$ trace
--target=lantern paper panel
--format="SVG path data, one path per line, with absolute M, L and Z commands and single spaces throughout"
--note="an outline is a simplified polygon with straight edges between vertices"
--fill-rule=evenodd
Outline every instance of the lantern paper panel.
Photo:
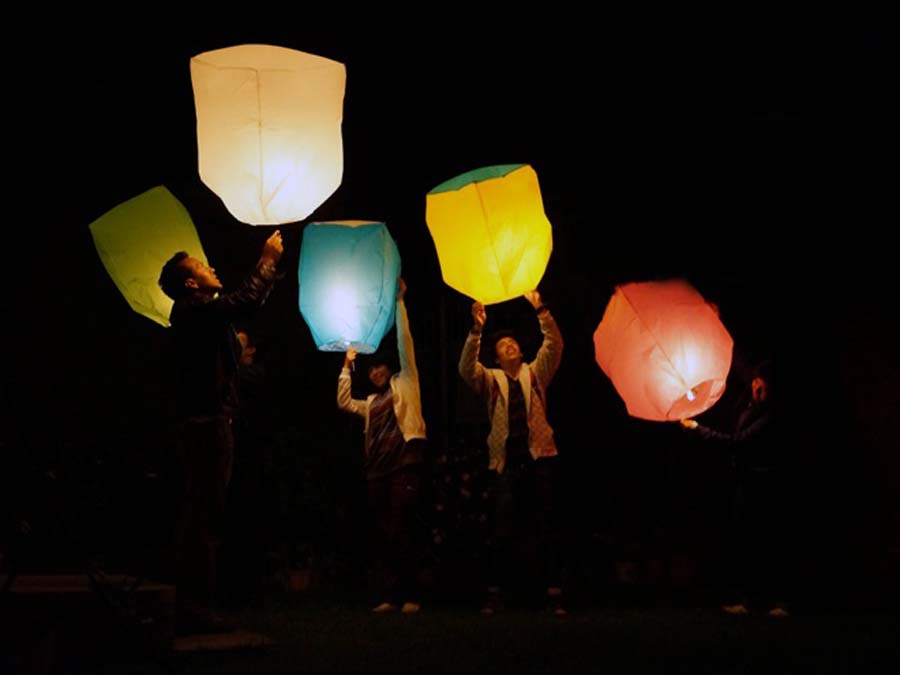
M 681 279 L 659 282 L 630 283 L 617 287 L 594 335 L 595 356 L 598 364 L 612 382 L 632 416 L 653 421 L 673 421 L 698 415 L 712 406 L 724 392 L 732 357 L 733 340 L 713 309 L 691 285 Z
M 164 186 L 158 186 L 116 207 L 91 223 L 90 230 L 98 253 L 108 273 L 131 307 L 140 314 L 166 327 L 170 326 L 169 317 L 173 303 L 159 288 L 158 281 L 163 265 L 178 251 L 186 251 L 192 256 L 206 263 L 206 258 L 195 227 L 186 209 Z
M 545 271 L 552 249 L 552 229 L 544 211 L 537 175 L 531 166 L 523 164 L 486 167 L 463 174 L 436 187 L 426 195 L 426 220 L 435 244 L 444 281 L 453 288 L 485 304 L 492 304 L 515 298 L 537 287 Z
M 385 224 L 372 221 L 337 221 L 325 223 L 310 223 L 304 228 L 298 270 L 300 312 L 309 327 L 317 347 L 320 351 L 345 351 L 351 347 L 362 353 L 372 353 L 376 351 L 384 335 L 394 324 L 398 280 L 401 264 L 399 252 Z
M 196 108 L 199 172 L 204 183 L 221 198 L 229 212 L 241 222 L 257 225 L 278 224 L 303 220 L 328 198 L 342 182 L 343 152 L 341 130 L 346 74 L 345 65 L 329 59 L 282 47 L 252 44 L 236 46 L 203 53 L 191 58 L 191 74 Z

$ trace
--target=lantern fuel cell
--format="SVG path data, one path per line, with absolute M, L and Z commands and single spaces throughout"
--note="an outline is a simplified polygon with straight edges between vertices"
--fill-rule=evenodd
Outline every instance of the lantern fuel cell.
M 191 73 L 196 110 L 199 171 L 201 179 L 224 203 L 229 212 L 239 221 L 254 225 L 269 225 L 300 221 L 308 216 L 336 190 L 342 181 L 343 155 L 341 128 L 346 77 L 344 64 L 295 50 L 269 45 L 241 45 L 199 54 L 191 59 Z
M 691 285 L 681 279 L 661 282 L 630 283 L 617 287 L 594 334 L 595 357 L 599 366 L 610 379 L 632 416 L 653 421 L 673 421 L 697 415 L 710 408 L 724 392 L 732 357 L 733 340 L 713 309 Z
M 375 353 L 385 333 L 394 325 L 398 278 L 401 265 L 399 251 L 384 223 L 372 221 L 336 221 L 324 223 L 310 223 L 303 230 L 298 271 L 300 312 L 309 328 L 319 351 L 342 352 L 352 348 L 363 354 Z
M 544 212 L 538 178 L 533 168 L 526 164 L 488 166 L 460 175 L 435 187 L 426 195 L 426 221 L 435 244 L 444 281 L 451 287 L 483 304 L 492 304 L 516 298 L 537 287 L 545 271 L 552 249 L 551 225 Z

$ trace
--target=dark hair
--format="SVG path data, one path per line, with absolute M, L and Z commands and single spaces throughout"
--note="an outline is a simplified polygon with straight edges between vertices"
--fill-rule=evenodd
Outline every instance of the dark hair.
M 373 353 L 365 356 L 365 368 L 366 372 L 375 367 L 383 365 L 388 367 L 392 373 L 398 372 L 399 368 L 396 363 L 396 359 L 392 352 L 388 349 L 380 349 Z
M 765 381 L 769 389 L 774 389 L 777 383 L 776 371 L 773 360 L 767 359 L 756 365 L 753 370 L 753 378 L 759 378 Z
M 184 283 L 191 275 L 191 271 L 181 263 L 190 256 L 184 251 L 179 251 L 172 256 L 165 264 L 162 269 L 158 282 L 164 293 L 173 300 L 177 300 L 185 295 L 189 292 Z
M 497 344 L 501 339 L 508 338 L 512 338 L 518 342 L 516 335 L 511 329 L 500 329 L 490 334 L 485 344 L 489 345 L 490 353 L 490 360 L 497 360 L 496 348 Z

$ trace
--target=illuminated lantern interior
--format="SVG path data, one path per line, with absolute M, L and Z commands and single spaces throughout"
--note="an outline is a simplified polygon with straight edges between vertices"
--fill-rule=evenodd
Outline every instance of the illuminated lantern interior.
M 98 253 L 108 273 L 134 311 L 166 327 L 170 326 L 169 317 L 173 302 L 159 287 L 158 281 L 163 265 L 178 251 L 186 251 L 192 256 L 206 263 L 206 257 L 193 222 L 183 205 L 163 186 L 159 186 L 119 205 L 91 223 L 90 230 Z
M 426 220 L 435 244 L 445 284 L 487 305 L 515 298 L 537 287 L 545 271 L 552 249 L 551 225 L 544 212 L 537 175 L 531 166 L 521 164 L 488 167 L 465 173 L 434 188 L 426 197 Z
M 190 64 L 196 110 L 199 172 L 204 183 L 221 198 L 229 212 L 241 222 L 257 225 L 286 223 L 304 219 L 332 194 L 342 182 L 343 154 L 341 129 L 346 73 L 344 65 L 329 59 L 281 47 L 251 44 L 231 47 L 203 53 L 192 58 Z
M 681 279 L 661 282 L 630 283 L 617 287 L 594 334 L 595 358 L 624 401 L 629 414 L 635 417 L 657 421 L 673 421 L 697 415 L 710 408 L 723 394 L 731 363 L 733 340 L 713 309 L 691 285 Z
M 337 221 L 325 223 L 310 223 L 303 230 L 298 273 L 300 312 L 309 327 L 317 347 L 320 351 L 345 351 L 351 347 L 362 353 L 374 353 L 384 335 L 394 325 L 398 275 L 400 271 L 400 257 L 396 245 L 384 223 L 369 221 Z

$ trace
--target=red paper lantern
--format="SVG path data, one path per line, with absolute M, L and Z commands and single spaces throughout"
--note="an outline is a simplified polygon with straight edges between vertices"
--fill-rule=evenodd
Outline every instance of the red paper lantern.
M 662 282 L 630 283 L 617 287 L 594 334 L 595 356 L 598 364 L 610 379 L 632 416 L 653 421 L 673 421 L 698 415 L 712 406 L 724 392 L 732 357 L 733 341 L 714 308 L 685 280 L 671 280 Z

